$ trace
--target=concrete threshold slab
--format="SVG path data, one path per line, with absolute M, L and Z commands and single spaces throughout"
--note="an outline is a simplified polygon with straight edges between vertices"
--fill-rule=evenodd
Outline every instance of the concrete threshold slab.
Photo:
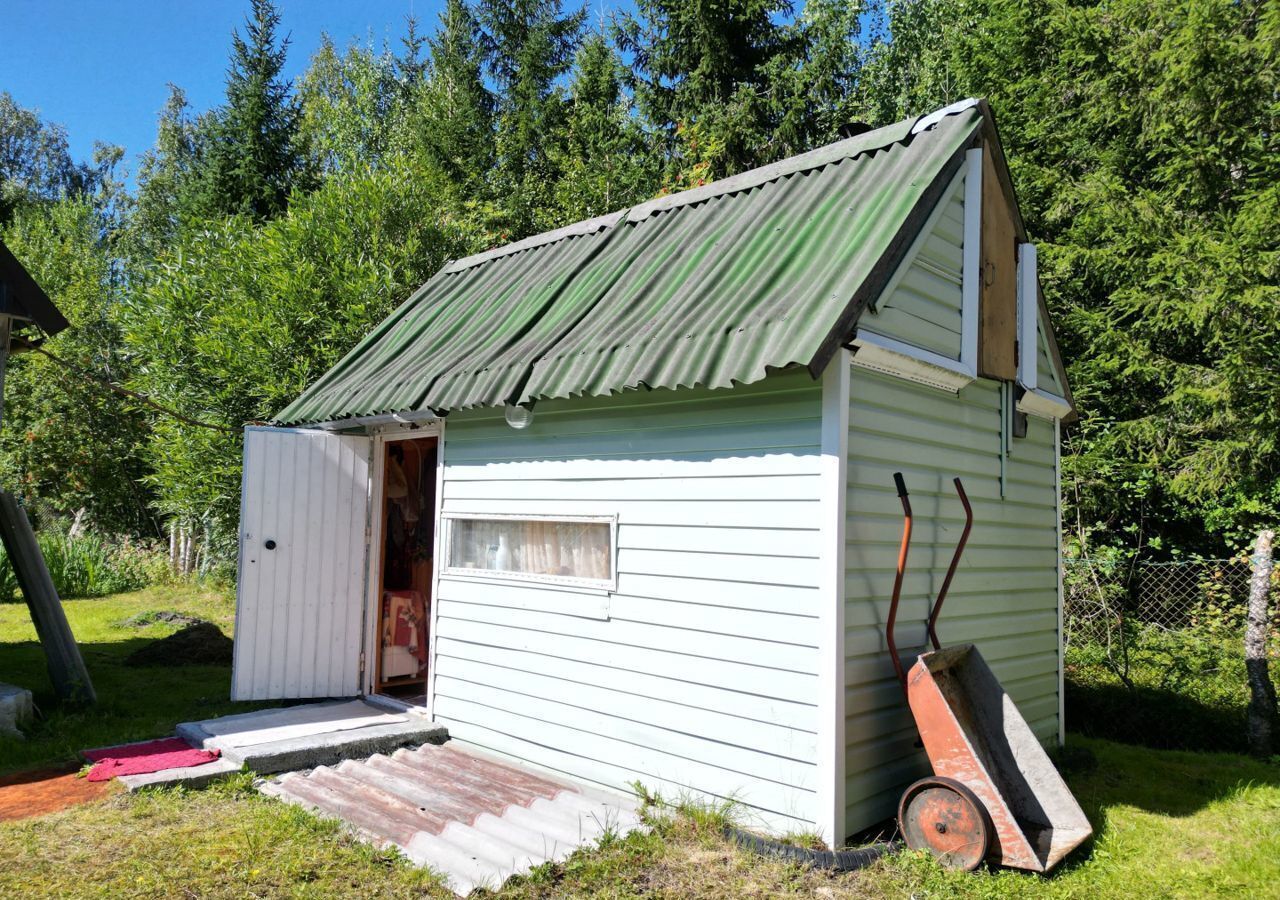
M 117 780 L 129 791 L 150 787 L 182 786 L 192 788 L 204 787 L 213 781 L 226 775 L 240 771 L 241 764 L 222 758 L 210 762 L 195 766 L 166 769 L 150 773 L 118 776 Z
M 259 775 L 335 764 L 341 760 L 391 752 L 399 748 L 441 742 L 448 737 L 445 729 L 414 713 L 394 713 L 360 700 L 327 702 L 248 713 L 179 725 L 176 733 L 194 746 L 220 750 L 223 760 L 248 767 Z

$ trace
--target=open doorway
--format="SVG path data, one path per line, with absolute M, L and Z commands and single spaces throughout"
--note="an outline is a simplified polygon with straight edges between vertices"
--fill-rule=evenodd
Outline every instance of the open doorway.
M 375 645 L 374 693 L 389 696 L 414 705 L 424 705 L 427 676 L 433 558 L 435 539 L 436 477 L 438 438 L 426 437 L 383 441 L 382 490 L 379 507 L 381 536 L 379 552 L 378 615 Z

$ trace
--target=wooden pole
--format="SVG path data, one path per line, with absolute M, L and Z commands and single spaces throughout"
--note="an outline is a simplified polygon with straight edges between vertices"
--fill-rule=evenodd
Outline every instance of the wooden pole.
M 1268 669 L 1267 640 L 1270 623 L 1270 609 L 1269 598 L 1273 564 L 1272 544 L 1275 532 L 1263 530 L 1258 535 L 1252 560 L 1252 571 L 1245 642 L 1246 671 L 1251 697 L 1248 709 L 1247 734 L 1250 751 L 1253 755 L 1266 758 L 1276 753 L 1277 727 L 1277 697 Z
M 96 702 L 96 694 L 27 516 L 14 497 L 7 492 L 0 490 L 0 534 L 27 604 L 40 641 L 45 652 L 51 681 L 58 696 L 67 701 L 89 703 Z

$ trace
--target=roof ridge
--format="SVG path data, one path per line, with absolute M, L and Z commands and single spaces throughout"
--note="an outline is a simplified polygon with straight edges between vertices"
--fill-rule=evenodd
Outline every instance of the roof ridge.
M 639 222 L 656 213 L 751 189 L 789 175 L 817 168 L 910 140 L 917 134 L 932 128 L 945 117 L 961 113 L 978 105 L 978 99 L 967 98 L 927 114 L 902 120 L 796 155 L 697 187 L 653 198 L 636 205 L 535 235 L 450 262 L 440 270 L 442 274 L 458 272 L 485 262 L 576 236 L 588 235 L 613 228 L 622 221 Z

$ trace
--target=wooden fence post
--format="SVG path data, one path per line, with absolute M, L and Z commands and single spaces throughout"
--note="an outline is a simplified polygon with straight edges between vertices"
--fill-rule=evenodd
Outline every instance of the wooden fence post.
M 14 497 L 7 492 L 0 490 L 0 533 L 46 656 L 50 677 L 56 693 L 65 701 L 88 703 L 96 702 L 95 691 L 27 516 Z
M 1269 593 L 1273 566 L 1272 545 L 1275 532 L 1264 530 L 1258 534 L 1252 561 L 1252 571 L 1245 642 L 1246 669 L 1251 698 L 1248 709 L 1247 735 L 1250 752 L 1259 757 L 1269 757 L 1276 752 L 1277 712 L 1276 692 L 1268 671 L 1267 640 L 1270 623 Z

